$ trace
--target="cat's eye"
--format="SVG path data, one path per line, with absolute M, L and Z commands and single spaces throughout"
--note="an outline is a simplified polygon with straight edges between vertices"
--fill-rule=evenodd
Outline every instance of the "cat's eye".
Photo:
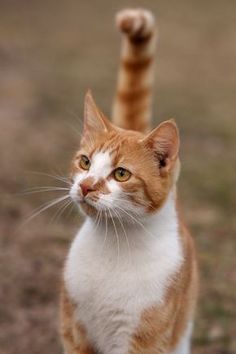
M 120 182 L 124 182 L 128 180 L 131 176 L 131 174 L 128 170 L 121 167 L 120 167 L 116 169 L 115 170 L 113 173 L 114 178 L 118 181 Z
M 89 170 L 91 163 L 88 157 L 84 155 L 82 155 L 79 161 L 79 165 L 82 169 L 86 170 Z

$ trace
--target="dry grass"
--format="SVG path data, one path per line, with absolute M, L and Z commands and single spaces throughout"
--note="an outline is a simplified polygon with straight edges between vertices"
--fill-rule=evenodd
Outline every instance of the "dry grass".
M 80 221 L 75 212 L 51 222 L 53 212 L 49 211 L 22 227 L 22 223 L 33 209 L 51 197 L 43 193 L 25 197 L 18 193 L 31 186 L 55 185 L 54 181 L 44 176 L 32 174 L 28 171 L 58 172 L 66 175 L 70 157 L 78 144 L 79 137 L 70 126 L 80 129 L 83 97 L 86 89 L 91 86 L 99 104 L 108 114 L 115 84 L 119 47 L 119 38 L 113 27 L 114 12 L 126 5 L 138 4 L 134 1 L 113 2 L 106 0 L 97 2 L 67 1 L 1 1 L 0 56 L 0 153 L 1 163 L 0 186 L 1 234 L 0 261 L 1 265 L 0 312 L 0 350 L 2 354 L 23 353 L 27 354 L 62 353 L 57 331 L 57 307 L 61 268 L 71 239 Z M 142 1 L 142 5 L 153 9 L 157 15 L 161 32 L 156 72 L 155 113 L 156 121 L 175 116 L 181 131 L 182 141 L 182 174 L 180 184 L 180 193 L 187 219 L 197 243 L 202 277 L 201 295 L 194 339 L 194 353 L 203 354 L 236 353 L 235 325 L 236 311 L 235 291 L 236 271 L 234 256 L 236 223 L 235 219 L 236 195 L 235 182 L 236 148 L 235 93 L 236 87 L 236 30 L 235 23 L 236 1 L 181 0 L 177 2 L 156 0 L 152 1 Z

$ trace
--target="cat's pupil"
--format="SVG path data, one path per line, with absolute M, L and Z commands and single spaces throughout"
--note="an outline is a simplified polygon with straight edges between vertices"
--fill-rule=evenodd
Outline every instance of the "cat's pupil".
M 88 165 L 89 163 L 89 161 L 87 157 L 84 157 L 83 159 L 85 164 Z
M 161 158 L 160 161 L 160 167 L 165 167 L 166 165 L 166 159 L 165 158 Z

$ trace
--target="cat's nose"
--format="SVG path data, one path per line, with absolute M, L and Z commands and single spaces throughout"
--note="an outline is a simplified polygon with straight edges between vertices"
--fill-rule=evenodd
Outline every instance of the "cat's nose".
M 95 190 L 91 185 L 85 183 L 81 183 L 80 186 L 82 193 L 83 197 L 84 197 L 89 193 Z

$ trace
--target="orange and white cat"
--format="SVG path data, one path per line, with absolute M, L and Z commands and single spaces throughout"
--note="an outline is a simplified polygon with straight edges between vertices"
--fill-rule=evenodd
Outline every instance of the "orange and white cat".
M 80 147 L 73 160 L 71 174 L 72 184 L 70 192 L 71 197 L 80 207 L 86 215 L 85 222 L 73 241 L 65 265 L 61 298 L 61 331 L 66 354 L 189 354 L 194 310 L 197 294 L 197 269 L 193 242 L 180 217 L 178 209 L 176 187 L 179 171 L 179 134 L 174 120 L 165 121 L 148 133 L 151 111 L 151 93 L 153 74 L 153 63 L 156 39 L 155 21 L 151 13 L 143 9 L 127 10 L 118 13 L 117 24 L 123 35 L 121 63 L 112 124 L 97 107 L 90 93 L 86 95 L 85 103 L 84 128 Z

